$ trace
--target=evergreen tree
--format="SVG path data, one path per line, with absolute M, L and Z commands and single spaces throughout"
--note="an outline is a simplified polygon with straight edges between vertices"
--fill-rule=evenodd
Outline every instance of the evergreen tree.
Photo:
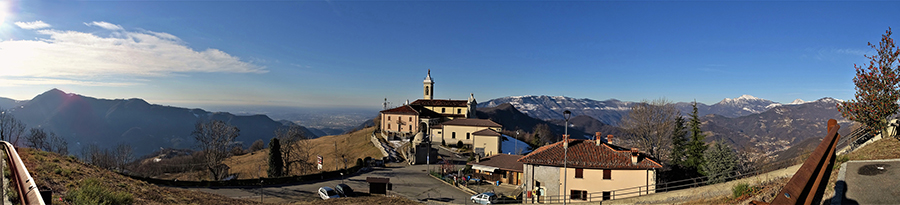
M 704 158 L 704 151 L 707 150 L 707 146 L 704 141 L 705 137 L 700 127 L 701 123 L 699 119 L 697 105 L 696 101 L 692 103 L 693 109 L 691 114 L 691 118 L 689 123 L 691 135 L 691 138 L 687 145 L 687 154 L 685 163 L 684 161 L 685 166 L 698 171 L 702 174 L 706 175 L 702 169 L 705 163 Z
M 736 166 L 736 162 L 737 158 L 731 147 L 723 143 L 714 143 L 713 146 L 704 153 L 704 159 L 707 163 L 703 164 L 702 171 L 705 172 L 709 177 L 709 184 L 724 182 L 726 178 L 732 176 Z
M 267 172 L 269 177 L 279 177 L 283 175 L 284 166 L 284 162 L 282 157 L 281 148 L 278 138 L 272 138 L 269 145 L 270 152 L 269 153 L 268 164 L 269 166 Z
M 685 121 L 683 117 L 679 116 L 680 117 L 676 117 L 675 126 L 672 137 L 672 141 L 673 147 L 671 154 L 671 161 L 673 165 L 680 166 L 684 166 L 685 158 L 687 150 L 687 140 L 684 138 L 687 134 L 686 126 L 685 125 Z
M 888 29 L 877 46 L 869 42 L 869 46 L 877 50 L 877 54 L 873 56 L 865 56 L 870 59 L 870 64 L 866 67 L 854 65 L 856 69 L 856 77 L 852 80 L 856 86 L 856 90 L 855 99 L 841 102 L 837 105 L 837 109 L 841 112 L 842 116 L 850 120 L 858 122 L 864 125 L 865 130 L 870 134 L 874 135 L 881 131 L 885 130 L 889 122 L 887 118 L 897 112 L 900 107 L 896 102 L 900 99 L 900 91 L 898 91 L 898 83 L 900 83 L 900 65 L 894 65 L 900 58 L 900 50 L 897 50 L 892 38 L 889 36 L 893 33 Z

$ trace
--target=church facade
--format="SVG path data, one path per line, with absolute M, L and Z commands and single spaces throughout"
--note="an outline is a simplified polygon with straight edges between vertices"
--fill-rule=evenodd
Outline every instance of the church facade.
M 477 103 L 474 98 L 474 94 L 470 94 L 468 100 L 434 99 L 434 81 L 431 76 L 429 70 L 423 82 L 423 99 L 419 99 L 411 103 L 408 103 L 398 107 L 384 110 L 380 112 L 381 122 L 379 126 L 383 132 L 404 135 L 411 135 L 422 131 L 429 132 L 431 127 L 443 122 L 455 119 L 475 118 L 475 107 Z M 432 133 L 425 133 L 430 135 Z

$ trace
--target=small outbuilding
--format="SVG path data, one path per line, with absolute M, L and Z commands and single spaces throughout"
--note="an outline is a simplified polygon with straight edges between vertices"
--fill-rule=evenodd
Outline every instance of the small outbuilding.
M 389 190 L 390 179 L 388 178 L 374 177 L 367 177 L 365 182 L 369 183 L 369 193 L 372 194 L 387 194 L 387 190 Z

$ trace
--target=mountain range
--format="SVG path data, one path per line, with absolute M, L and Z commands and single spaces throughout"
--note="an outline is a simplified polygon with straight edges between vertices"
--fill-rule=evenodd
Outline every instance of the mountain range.
M 194 140 L 192 134 L 196 123 L 214 120 L 220 120 L 235 126 L 240 130 L 240 135 L 235 140 L 242 143 L 245 148 L 258 139 L 267 141 L 274 136 L 274 131 L 292 124 L 291 122 L 277 122 L 265 115 L 254 115 L 240 116 L 225 112 L 210 112 L 200 109 L 191 109 L 151 104 L 141 99 L 99 99 L 61 91 L 57 89 L 52 89 L 37 96 L 30 100 L 18 102 L 10 108 L 3 107 L 29 128 L 41 127 L 62 137 L 69 142 L 70 153 L 78 153 L 84 145 L 95 144 L 102 148 L 115 146 L 120 143 L 130 144 L 134 149 L 135 155 L 139 156 L 163 148 L 193 148 Z M 303 128 L 313 138 L 312 132 Z
M 736 98 L 727 98 L 713 105 L 698 104 L 698 112 L 701 116 L 701 128 L 706 136 L 706 142 L 718 141 L 728 143 L 737 149 L 752 147 L 770 156 L 776 156 L 793 145 L 808 139 L 825 136 L 827 119 L 836 119 L 844 128 L 839 131 L 843 135 L 849 133 L 852 122 L 843 118 L 837 110 L 836 105 L 840 100 L 827 97 L 814 101 L 807 102 L 798 99 L 791 103 L 783 104 L 746 95 Z M 533 118 L 544 120 L 557 125 L 564 125 L 562 112 L 569 109 L 573 116 L 570 120 L 570 126 L 582 133 L 600 132 L 610 134 L 625 133 L 615 126 L 629 111 L 636 102 L 621 101 L 614 99 L 600 101 L 559 96 L 520 96 L 499 98 L 479 103 L 479 110 L 496 106 L 501 108 L 505 103 Z M 683 114 L 688 115 L 692 109 L 691 102 L 679 102 L 674 105 Z M 586 127 L 594 127 L 586 131 Z

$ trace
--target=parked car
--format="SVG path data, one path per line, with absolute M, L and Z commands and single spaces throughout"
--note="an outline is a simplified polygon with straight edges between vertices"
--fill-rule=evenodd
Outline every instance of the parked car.
M 326 187 L 320 187 L 318 191 L 320 197 L 324 200 L 326 200 L 332 198 L 339 198 L 340 196 L 335 190 L 329 187 L 325 186 Z
M 334 187 L 334 188 L 340 196 L 345 197 L 351 197 L 356 196 L 355 193 L 352 188 L 345 184 L 339 184 Z
M 473 203 L 484 204 L 491 204 L 495 203 L 498 197 L 494 193 L 486 192 L 484 193 L 483 193 L 471 196 L 471 199 Z

